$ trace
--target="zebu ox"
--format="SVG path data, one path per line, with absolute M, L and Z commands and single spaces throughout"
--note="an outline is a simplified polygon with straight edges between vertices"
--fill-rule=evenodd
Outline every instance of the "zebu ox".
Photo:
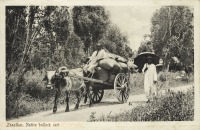
M 66 107 L 65 112 L 68 112 L 69 110 L 69 95 L 72 90 L 75 94 L 77 99 L 77 102 L 74 109 L 78 109 L 79 108 L 79 104 L 82 96 L 83 96 L 83 92 L 85 89 L 85 84 L 83 80 L 81 79 L 70 77 L 67 75 L 72 75 L 83 76 L 83 70 L 80 68 L 68 70 L 66 67 L 61 67 L 57 70 L 59 71 L 47 71 L 47 75 L 46 75 L 44 80 L 47 80 L 47 87 L 51 87 L 54 86 L 56 92 L 55 97 L 53 110 L 54 114 L 57 110 L 57 106 L 58 100 L 61 94 L 61 91 L 65 92 L 66 96 Z M 88 97 L 90 97 L 89 94 Z M 92 104 L 88 105 L 91 106 L 91 105 Z

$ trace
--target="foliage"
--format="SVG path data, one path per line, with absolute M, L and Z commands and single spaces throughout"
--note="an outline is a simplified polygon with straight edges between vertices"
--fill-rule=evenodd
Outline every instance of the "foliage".
M 91 54 L 94 49 L 96 43 L 101 39 L 104 32 L 105 32 L 110 21 L 109 20 L 109 16 L 108 12 L 103 8 L 105 7 L 97 6 L 75 6 L 72 10 L 73 18 L 74 32 L 80 37 L 84 44 L 84 48 L 86 53 L 89 54 Z
M 65 45 L 65 55 L 67 64 L 70 64 L 71 65 L 70 68 L 75 67 L 81 67 L 83 64 L 83 60 L 85 60 L 86 54 L 84 52 L 83 48 L 83 44 L 80 38 L 80 36 L 79 38 L 76 34 L 72 33 L 68 39 L 66 44 Z
M 53 101 L 54 91 L 48 90 L 49 91 L 46 90 L 43 82 L 42 81 L 43 77 L 44 78 L 45 73 L 46 72 L 35 69 L 31 71 L 28 71 L 24 74 L 23 81 L 24 86 L 21 87 L 20 92 L 20 93 L 17 93 L 16 88 L 18 87 L 16 84 L 18 76 L 17 73 L 12 73 L 8 80 L 7 79 L 6 88 L 6 117 L 7 119 L 19 116 L 21 116 L 36 112 L 43 110 L 47 110 L 52 108 L 53 104 L 52 106 Z M 16 109 L 16 105 L 18 105 L 18 113 Z M 18 100 L 16 100 L 16 95 L 18 94 Z
M 104 115 L 100 117 L 93 117 L 92 120 L 88 120 L 90 121 L 193 121 L 194 119 L 194 88 L 193 88 L 184 93 L 180 92 L 176 93 L 174 92 L 170 92 L 168 93 L 164 96 L 159 97 L 157 100 L 144 105 L 140 105 L 134 108 L 130 111 L 126 111 L 122 113 L 115 115 L 104 116 Z
M 68 38 L 70 34 L 71 29 L 70 26 L 70 15 L 68 9 L 68 7 L 64 6 L 60 6 L 62 7 L 57 7 L 54 12 L 53 12 L 51 16 L 52 20 L 51 22 L 52 28 L 51 34 L 52 33 L 56 33 L 54 34 L 56 39 L 55 42 L 57 42 L 61 44 L 62 46 L 62 42 L 64 43 Z
M 6 105 L 7 103 L 6 112 L 6 118 L 7 120 L 13 118 L 20 116 L 23 116 L 29 114 L 38 112 L 46 110 L 49 110 L 53 108 L 53 98 L 46 99 L 42 98 L 44 99 L 38 99 L 34 98 L 28 94 L 26 94 L 22 93 L 20 96 L 18 105 L 19 109 L 17 114 L 19 115 L 16 115 L 16 113 L 15 109 L 13 109 L 15 101 L 14 98 L 12 101 L 13 96 L 9 95 L 11 96 L 7 95 Z M 10 93 L 14 94 L 13 92 Z
M 153 43 L 151 41 L 147 41 L 145 40 L 143 41 L 142 41 L 139 48 L 138 49 L 138 54 L 142 52 L 154 52 L 153 47 Z
M 6 9 L 6 67 L 7 75 L 9 75 L 12 71 L 17 70 L 17 67 L 19 63 L 19 60 L 22 56 L 24 45 L 23 43 L 25 42 L 26 34 L 26 12 L 26 7 L 24 6 L 19 7 L 17 6 L 13 7 L 11 6 L 7 6 Z
M 184 6 L 165 6 L 155 12 L 151 20 L 152 25 L 151 29 L 151 33 L 153 45 L 156 54 L 161 56 L 162 57 L 164 61 L 164 65 L 166 69 L 169 64 L 169 59 L 174 56 L 178 57 L 184 65 L 190 65 L 194 63 L 194 37 L 193 16 L 193 11 L 191 8 Z
M 132 49 L 128 46 L 129 44 L 128 38 L 127 35 L 124 34 L 120 32 L 120 30 L 116 25 L 110 24 L 109 23 L 108 29 L 106 31 L 103 35 L 102 39 L 100 39 L 99 43 L 100 43 L 110 52 L 124 57 L 128 58 L 130 53 L 132 53 Z
M 19 63 L 21 63 L 21 70 L 25 69 L 29 70 L 35 68 L 39 69 L 48 68 L 55 68 L 61 65 L 79 67 L 80 61 L 82 61 L 83 57 L 86 57 L 87 53 L 83 52 L 86 48 L 90 49 L 90 54 L 94 49 L 96 44 L 102 37 L 106 35 L 109 37 L 113 31 L 109 31 L 111 27 L 108 28 L 110 25 L 109 13 L 103 7 L 99 6 L 78 6 L 73 8 L 71 12 L 70 12 L 68 7 L 64 6 L 59 7 L 55 6 L 46 6 L 42 7 L 36 6 L 21 6 L 17 7 L 7 6 L 6 13 L 6 52 L 7 60 L 6 64 L 8 75 L 17 70 L 19 70 Z M 114 48 L 122 47 L 119 55 L 123 56 L 127 55 L 126 51 L 130 52 L 131 50 L 127 44 L 128 41 L 126 36 L 121 35 L 119 28 L 115 27 L 118 31 L 115 38 L 111 44 L 108 40 L 105 42 Z M 92 44 L 87 40 L 89 36 Z M 73 54 L 76 52 L 80 52 L 80 54 Z M 114 49 L 117 55 L 116 49 Z M 72 59 L 76 61 L 70 60 Z

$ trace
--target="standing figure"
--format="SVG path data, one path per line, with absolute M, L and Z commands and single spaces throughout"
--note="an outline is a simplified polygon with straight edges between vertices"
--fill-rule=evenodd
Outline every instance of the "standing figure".
M 155 98 L 157 95 L 157 89 L 156 85 L 157 81 L 157 77 L 156 66 L 154 65 L 152 60 L 153 60 L 151 56 L 148 56 L 147 59 L 147 63 L 145 63 L 143 68 L 142 71 L 145 74 L 144 79 L 144 88 L 146 96 L 148 100 L 147 103 L 151 101 L 149 100 L 155 99 Z

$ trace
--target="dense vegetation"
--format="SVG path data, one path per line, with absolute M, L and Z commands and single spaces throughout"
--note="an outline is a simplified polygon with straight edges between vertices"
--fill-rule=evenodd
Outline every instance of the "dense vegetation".
M 162 68 L 168 71 L 171 58 L 172 57 L 176 57 L 180 60 L 183 65 L 190 66 L 188 65 L 194 64 L 194 23 L 193 8 L 192 8 L 185 6 L 165 6 L 159 9 L 160 10 L 155 11 L 151 19 L 151 34 L 145 34 L 144 36 L 145 40 L 148 36 L 150 40 L 146 40 L 142 41 L 141 44 L 140 48 L 138 49 L 138 53 L 146 51 L 154 52 L 162 58 L 164 62 L 164 68 Z
M 143 104 L 136 107 L 129 111 L 126 111 L 122 113 L 115 115 L 109 114 L 111 115 L 103 115 L 99 117 L 95 117 L 95 113 L 91 113 L 89 121 L 93 121 L 91 122 L 98 121 L 193 121 L 194 119 L 194 88 L 193 88 L 184 93 L 180 92 L 176 93 L 174 92 L 170 92 L 168 93 L 164 96 L 159 97 L 156 101 L 151 102 L 147 104 Z

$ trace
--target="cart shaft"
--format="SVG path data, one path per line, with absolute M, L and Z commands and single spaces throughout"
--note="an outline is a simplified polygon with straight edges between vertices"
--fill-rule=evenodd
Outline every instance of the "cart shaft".
M 79 76 L 77 75 L 72 75 L 70 74 L 67 76 L 71 77 L 85 80 L 97 83 L 108 85 L 112 85 L 113 84 L 100 80 L 91 78 Z

